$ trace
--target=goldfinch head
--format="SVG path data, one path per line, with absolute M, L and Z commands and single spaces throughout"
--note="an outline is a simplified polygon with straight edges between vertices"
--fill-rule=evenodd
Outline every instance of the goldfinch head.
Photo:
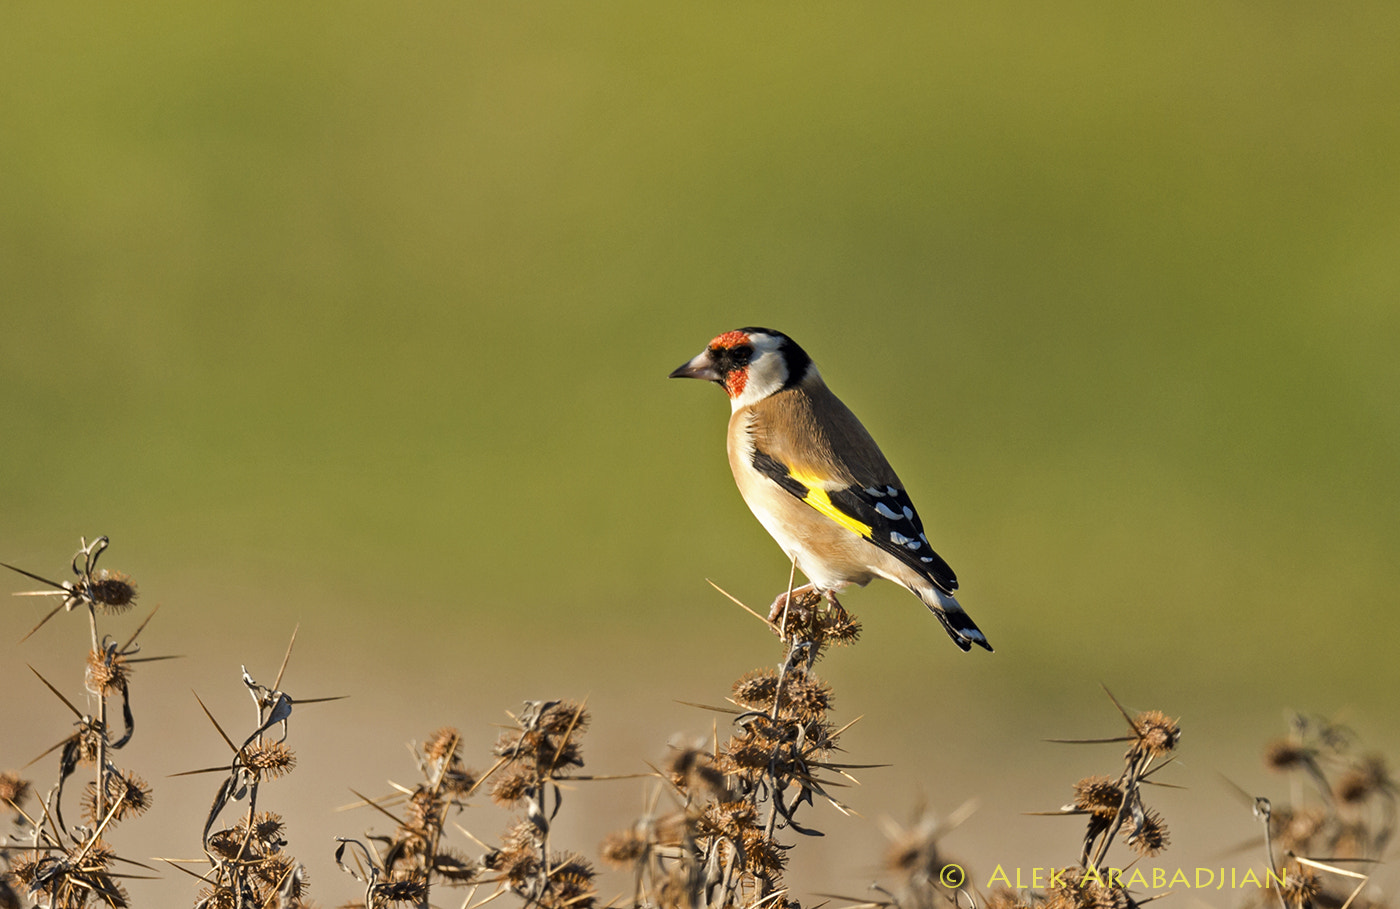
M 796 385 L 816 370 L 807 353 L 789 337 L 780 332 L 766 328 L 748 327 L 724 333 L 713 339 L 701 353 L 671 373 L 670 377 L 686 377 L 712 381 L 720 385 L 728 395 L 735 410 L 756 402 L 782 389 Z

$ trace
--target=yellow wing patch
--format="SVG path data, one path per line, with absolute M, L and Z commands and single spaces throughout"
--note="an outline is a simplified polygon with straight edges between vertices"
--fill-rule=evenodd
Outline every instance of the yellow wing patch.
M 873 535 L 873 528 L 841 510 L 832 502 L 828 494 L 822 487 L 822 479 L 815 475 L 802 473 L 789 469 L 789 476 L 803 486 L 806 491 L 802 499 L 808 505 L 847 529 L 866 539 L 871 539 Z

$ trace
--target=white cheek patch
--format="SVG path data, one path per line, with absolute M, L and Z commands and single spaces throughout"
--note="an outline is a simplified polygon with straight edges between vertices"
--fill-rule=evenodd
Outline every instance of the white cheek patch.
M 786 371 L 780 363 L 764 362 L 755 360 L 748 368 L 748 374 L 742 392 L 731 399 L 732 411 L 755 404 L 783 388 L 786 381 Z

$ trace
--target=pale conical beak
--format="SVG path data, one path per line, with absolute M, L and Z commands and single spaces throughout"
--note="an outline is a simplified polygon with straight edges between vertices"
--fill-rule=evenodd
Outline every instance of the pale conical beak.
M 668 377 L 675 378 L 679 377 L 699 379 L 718 382 L 722 381 L 722 377 L 715 367 L 707 349 L 670 373 Z

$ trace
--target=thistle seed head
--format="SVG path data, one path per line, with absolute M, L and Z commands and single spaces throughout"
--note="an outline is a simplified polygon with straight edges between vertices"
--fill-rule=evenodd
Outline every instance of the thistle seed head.
M 1179 725 L 1159 711 L 1151 710 L 1137 715 L 1133 722 L 1137 735 L 1137 748 L 1151 755 L 1158 756 L 1167 754 L 1174 750 L 1181 734 Z
M 1124 840 L 1138 855 L 1146 857 L 1155 857 L 1165 850 L 1170 841 L 1170 836 L 1166 825 L 1159 812 L 1147 809 L 1143 818 L 1136 828 L 1130 831 L 1125 828 Z
M 1117 782 L 1108 776 L 1096 775 L 1079 780 L 1074 787 L 1074 806 L 1080 810 L 1087 811 L 1098 817 L 1112 818 L 1116 816 L 1122 804 L 1124 792 Z
M 288 773 L 295 767 L 296 759 L 291 749 L 282 742 L 272 741 L 256 741 L 246 746 L 242 751 L 241 760 L 245 767 L 261 775 L 263 779 L 275 779 Z
M 110 772 L 105 779 L 105 797 L 100 814 L 97 802 L 97 784 L 94 780 L 86 785 L 82 802 L 84 817 L 95 826 L 103 820 L 107 812 L 112 812 L 112 823 L 142 814 L 151 806 L 151 787 L 132 771 Z M 89 850 L 90 857 L 94 850 Z
M 124 656 L 113 647 L 107 650 L 95 649 L 89 651 L 85 673 L 85 686 L 90 693 L 106 698 L 126 686 L 130 673 L 130 668 Z
M 26 800 L 30 792 L 30 783 L 12 771 L 0 772 L 0 808 L 12 811 Z
M 88 579 L 88 593 L 95 605 L 104 611 L 114 614 L 122 613 L 131 608 L 137 596 L 136 586 L 129 576 L 122 572 L 99 569 L 91 574 Z
M 642 831 L 633 828 L 628 830 L 614 832 L 608 835 L 600 846 L 599 853 L 604 862 L 615 868 L 625 868 L 633 866 L 645 856 L 648 848 L 647 839 Z

